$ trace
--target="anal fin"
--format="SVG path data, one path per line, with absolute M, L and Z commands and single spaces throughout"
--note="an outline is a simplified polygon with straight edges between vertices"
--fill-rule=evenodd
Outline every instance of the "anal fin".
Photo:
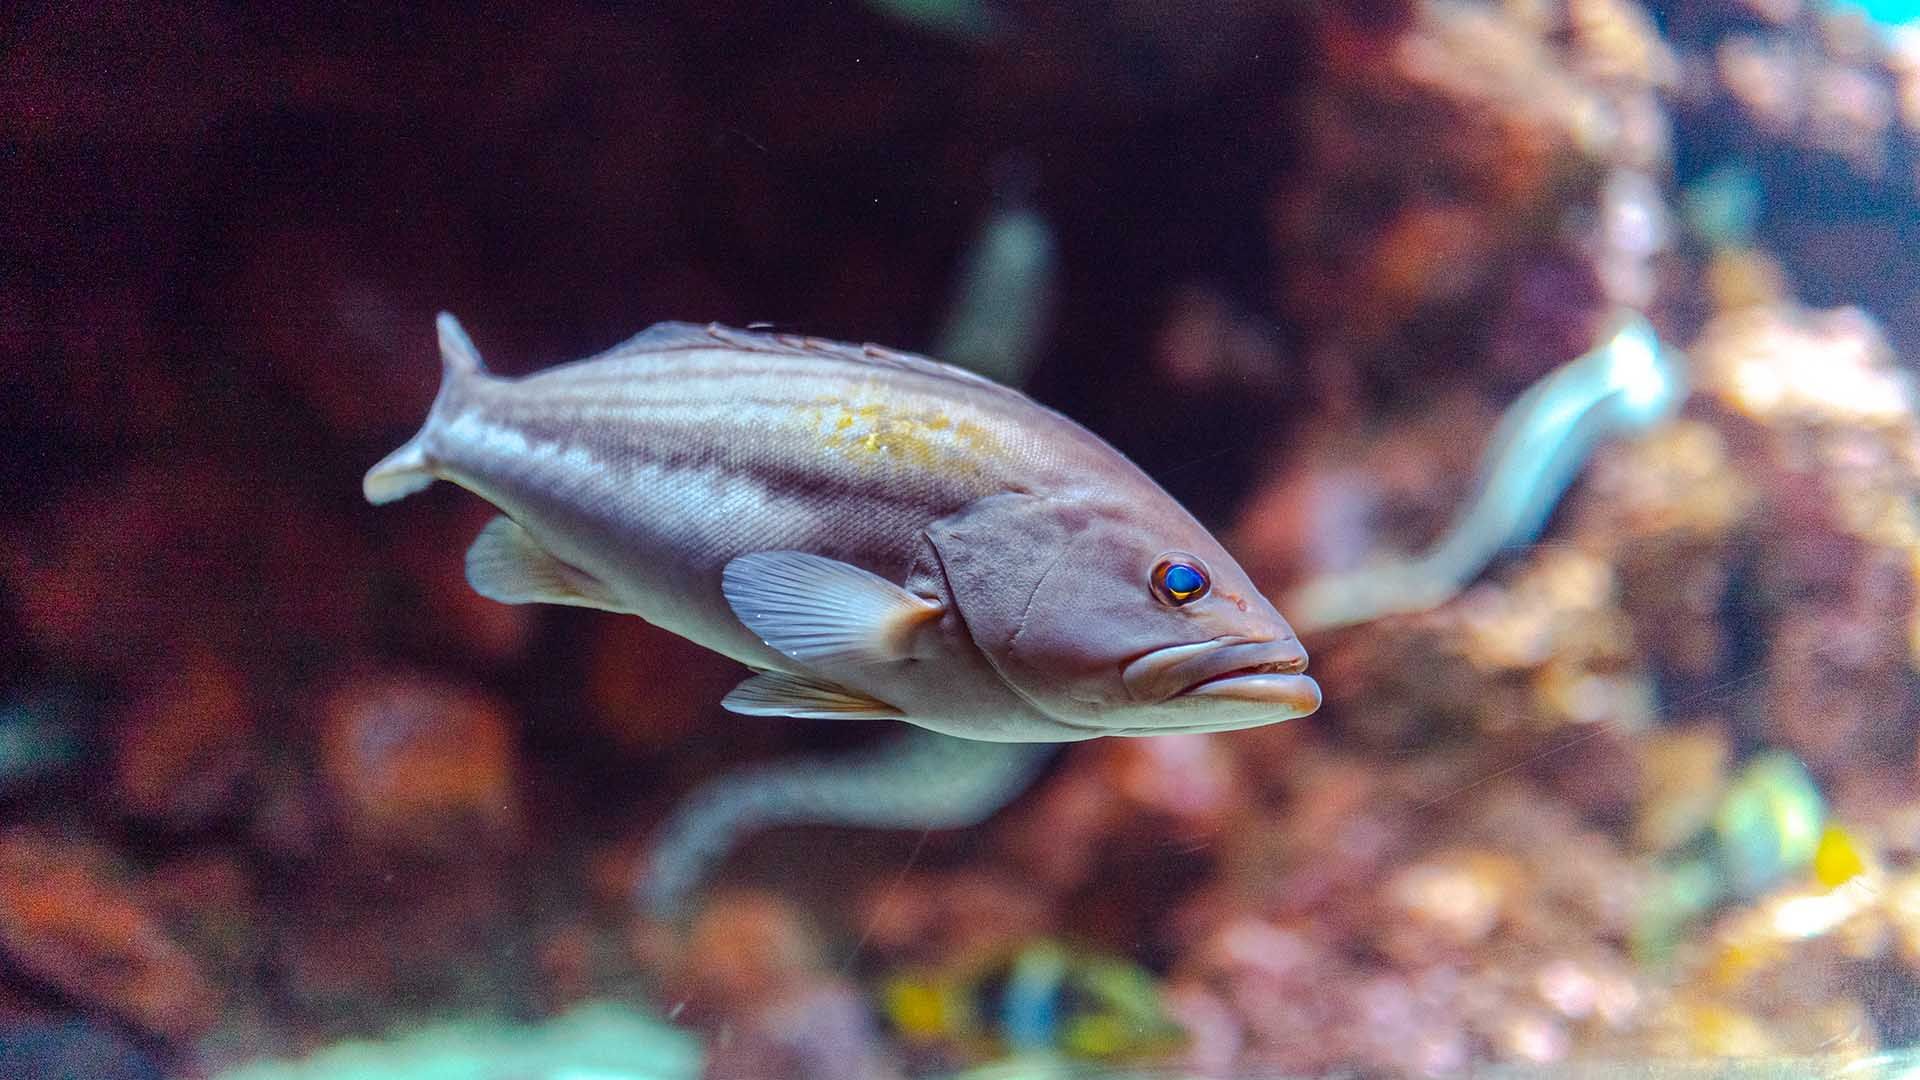
M 895 707 L 839 685 L 807 676 L 775 671 L 762 671 L 743 681 L 723 698 L 722 705 L 730 711 L 745 715 L 809 718 L 852 718 L 901 719 L 905 715 Z
M 598 579 L 561 561 L 538 544 L 520 525 L 504 515 L 496 517 L 481 530 L 466 554 L 466 576 L 472 588 L 484 597 L 506 604 L 547 603 L 615 610 L 621 610 L 610 591 Z

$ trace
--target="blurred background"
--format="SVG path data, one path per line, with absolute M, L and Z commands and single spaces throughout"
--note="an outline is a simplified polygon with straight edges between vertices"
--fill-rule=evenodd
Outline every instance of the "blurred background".
M 0 15 L 0 1076 L 245 1077 L 885 1076 L 1136 1066 L 1168 1075 L 1450 1074 L 1475 1066 L 1749 1058 L 1801 1075 L 1920 1042 L 1920 788 L 1916 788 L 1920 437 L 1907 377 L 1920 345 L 1920 38 L 1895 0 L 1510 0 L 703 3 L 450 6 L 27 3 Z M 1677 417 L 1589 435 L 1529 527 L 1492 533 L 1493 565 L 1437 587 L 1442 604 L 1306 636 L 1328 704 L 1313 718 L 1240 734 L 1080 744 L 981 828 L 937 832 L 788 828 L 745 839 L 679 921 L 643 918 L 632 899 L 651 835 L 684 795 L 746 763 L 878 745 L 890 725 L 737 718 L 718 708 L 735 667 L 629 617 L 490 604 L 465 588 L 460 554 L 492 511 L 450 486 L 376 513 L 360 499 L 360 474 L 418 426 L 438 377 L 432 317 L 454 311 L 497 372 L 522 373 L 601 350 L 659 319 L 722 320 L 935 352 L 1021 386 L 1113 441 L 1212 527 L 1273 596 L 1422 551 L 1489 492 L 1489 436 L 1638 312 L 1692 392 Z

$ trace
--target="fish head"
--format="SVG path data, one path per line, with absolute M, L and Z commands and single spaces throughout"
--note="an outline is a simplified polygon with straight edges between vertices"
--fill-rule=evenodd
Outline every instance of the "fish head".
M 1256 726 L 1310 714 L 1321 704 L 1320 688 L 1305 672 L 1308 656 L 1288 622 L 1209 532 L 1170 500 L 1051 500 L 1021 495 L 933 536 L 953 599 L 974 641 L 1003 680 L 1034 705 L 1078 732 L 1078 737 L 1220 731 Z

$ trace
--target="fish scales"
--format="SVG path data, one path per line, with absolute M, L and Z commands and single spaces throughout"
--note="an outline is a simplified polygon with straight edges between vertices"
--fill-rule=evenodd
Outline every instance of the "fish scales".
M 823 356 L 771 365 L 757 353 L 704 348 L 630 356 L 474 386 L 462 402 L 445 439 L 430 445 L 456 481 L 513 485 L 513 500 L 590 499 L 603 528 L 620 528 L 700 533 L 707 541 L 691 552 L 697 567 L 715 567 L 743 551 L 831 544 L 833 554 L 891 577 L 906 573 L 918 529 L 988 494 L 1034 482 L 1096 475 L 1111 451 L 1070 438 L 1034 438 L 1025 427 L 1072 428 L 1027 402 L 917 371 L 876 369 Z M 460 424 L 461 417 L 476 417 L 483 431 L 504 429 L 559 452 L 532 459 L 510 454 L 487 457 L 499 440 L 470 437 Z M 840 524 L 860 523 L 840 536 Z
M 444 436 L 428 445 L 453 478 L 469 486 L 486 485 L 519 503 L 555 497 L 592 506 L 601 527 L 631 529 L 636 538 L 655 530 L 701 532 L 707 542 L 687 554 L 715 566 L 743 551 L 802 546 L 833 533 L 838 522 L 860 521 L 863 527 L 842 537 L 835 553 L 884 573 L 904 573 L 915 530 L 976 499 L 1059 467 L 1013 429 L 1016 422 L 967 401 L 929 395 L 911 384 L 927 378 L 899 372 L 855 382 L 803 370 L 731 369 L 736 353 L 667 354 L 670 363 L 627 361 L 619 372 L 578 387 L 547 375 L 475 386 L 460 404 Z M 553 452 L 530 457 L 503 430 Z M 693 367 L 699 375 L 678 378 L 662 367 Z M 650 381 L 631 377 L 648 366 L 657 370 Z M 669 397 L 651 388 L 663 383 L 678 391 Z
M 1071 694 L 1064 710 L 1007 675 L 1016 638 L 1039 639 L 1026 610 L 999 627 L 1013 607 L 1033 608 L 1043 579 L 1093 523 L 1115 516 L 1152 551 L 1129 553 L 1120 565 L 1131 601 L 1155 604 L 1132 614 L 1164 615 L 1146 580 L 1161 540 L 1187 539 L 1195 558 L 1239 570 L 1201 527 L 1123 456 L 1070 420 L 1005 387 L 924 358 L 875 347 L 666 323 L 596 357 L 519 378 L 488 376 L 456 322 L 442 316 L 446 379 L 422 432 L 368 474 L 368 498 L 387 502 L 440 477 L 472 490 L 504 512 L 469 553 L 469 577 L 483 593 L 511 602 L 545 600 L 633 613 L 771 675 L 728 696 L 735 711 L 842 712 L 891 716 L 983 738 L 1086 737 L 1109 730 L 1093 715 L 1140 705 Z M 1253 633 L 1213 635 L 1277 647 L 1286 656 L 1245 666 L 1297 667 L 1298 642 L 1262 598 Z M 969 604 L 955 580 L 996 572 L 973 557 L 1011 543 L 994 597 Z M 1147 648 L 1108 658 L 1112 680 Z M 1242 615 L 1255 591 L 1237 580 Z
M 650 604 L 667 578 L 713 576 L 733 556 L 752 550 L 812 549 L 895 578 L 908 573 L 919 529 L 967 503 L 1060 466 L 1047 460 L 1047 447 L 1086 449 L 1075 442 L 1025 438 L 999 394 L 913 370 L 875 369 L 827 354 L 784 358 L 720 347 L 634 353 L 571 365 L 517 379 L 476 381 L 453 401 L 452 418 L 425 446 L 449 477 L 505 508 L 524 507 L 530 516 L 567 517 L 571 536 L 620 541 L 641 557 L 643 587 L 621 597 L 633 613 L 671 624 L 673 617 Z M 694 640 L 751 663 L 777 662 L 726 627 L 692 626 Z M 563 560 L 585 564 L 596 562 L 588 541 L 556 545 Z

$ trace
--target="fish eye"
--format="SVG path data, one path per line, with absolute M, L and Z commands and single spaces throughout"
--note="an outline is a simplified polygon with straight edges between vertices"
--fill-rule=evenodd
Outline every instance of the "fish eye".
M 1158 599 L 1172 606 L 1184 605 L 1205 596 L 1210 587 L 1210 581 L 1203 565 L 1197 557 L 1183 553 L 1168 553 L 1158 561 L 1150 577 L 1152 590 Z

